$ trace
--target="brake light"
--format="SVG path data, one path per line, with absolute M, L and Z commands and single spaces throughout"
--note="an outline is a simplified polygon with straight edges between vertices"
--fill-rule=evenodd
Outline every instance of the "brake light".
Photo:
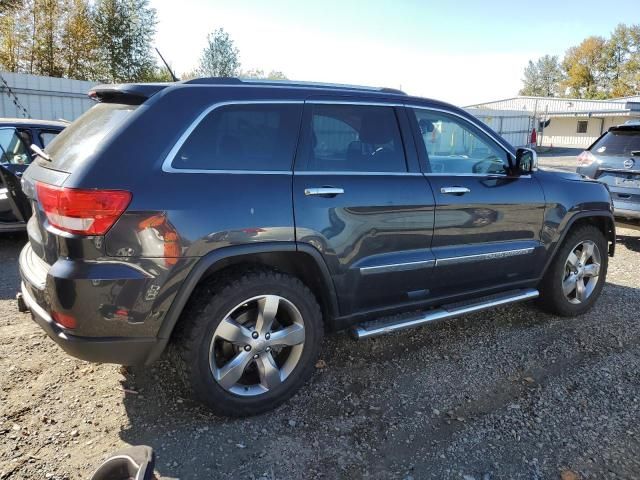
M 52 317 L 55 322 L 65 328 L 70 329 L 75 329 L 77 325 L 76 319 L 70 315 L 58 312 L 52 312 Z
M 36 181 L 36 188 L 38 199 L 45 213 L 50 224 L 61 230 L 76 234 L 91 235 L 104 235 L 124 212 L 131 201 L 131 192 L 119 190 L 93 190 L 58 187 Z
M 590 151 L 586 150 L 585 149 L 577 158 L 578 162 L 578 166 L 582 166 L 582 167 L 591 165 L 596 159 L 591 153 Z

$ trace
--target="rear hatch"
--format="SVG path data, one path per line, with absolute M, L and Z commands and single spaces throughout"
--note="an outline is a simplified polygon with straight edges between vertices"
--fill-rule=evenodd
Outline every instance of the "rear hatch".
M 100 161 L 99 154 L 101 144 L 120 127 L 124 125 L 142 102 L 168 84 L 158 85 L 110 85 L 98 87 L 89 94 L 100 102 L 90 109 L 59 134 L 47 147 L 42 155 L 38 155 L 23 176 L 23 190 L 32 206 L 33 214 L 27 225 L 30 247 L 38 258 L 51 265 L 60 257 L 90 259 L 99 257 L 103 253 L 102 237 L 129 203 L 130 194 L 112 190 L 80 189 L 67 187 L 73 174 Z
M 596 178 L 610 187 L 614 200 L 633 201 L 640 201 L 640 125 L 623 125 L 612 128 L 588 149 L 599 161 L 598 171 L 596 173 Z

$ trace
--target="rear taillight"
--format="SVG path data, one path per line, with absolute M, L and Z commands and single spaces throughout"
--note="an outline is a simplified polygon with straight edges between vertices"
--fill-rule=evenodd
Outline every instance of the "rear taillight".
M 36 188 L 38 200 L 44 211 L 50 224 L 61 230 L 71 233 L 89 235 L 104 235 L 124 212 L 131 201 L 131 192 L 119 190 L 90 190 L 58 187 L 36 181 Z
M 590 151 L 586 150 L 585 149 L 577 158 L 578 162 L 578 166 L 582 167 L 591 165 L 596 159 L 591 153 Z
M 70 329 L 76 329 L 77 325 L 76 319 L 70 315 L 54 311 L 52 313 L 52 317 L 55 322 L 65 328 Z

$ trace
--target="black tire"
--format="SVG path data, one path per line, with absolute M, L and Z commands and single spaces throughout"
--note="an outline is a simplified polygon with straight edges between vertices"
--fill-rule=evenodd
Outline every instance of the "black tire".
M 571 230 L 556 253 L 554 258 L 539 286 L 540 294 L 538 303 L 543 310 L 560 316 L 571 317 L 581 315 L 590 309 L 599 297 L 605 283 L 608 265 L 608 243 L 602 232 L 597 227 L 590 225 L 582 225 Z M 587 299 L 580 303 L 573 303 L 564 295 L 562 285 L 563 279 L 566 274 L 565 266 L 569 256 L 576 246 L 585 241 L 591 241 L 597 246 L 600 256 L 600 270 L 597 282 L 592 292 Z
M 209 407 L 214 413 L 225 416 L 247 416 L 259 414 L 274 409 L 287 400 L 311 377 L 320 351 L 323 335 L 323 323 L 320 308 L 313 293 L 296 277 L 269 270 L 252 270 L 228 275 L 198 287 L 182 314 L 171 346 L 170 353 L 180 376 L 194 398 Z M 277 387 L 255 396 L 245 396 L 237 395 L 221 386 L 214 377 L 209 362 L 209 350 L 214 333 L 224 317 L 235 307 L 249 299 L 261 295 L 276 295 L 289 301 L 298 309 L 304 323 L 304 341 L 301 353 L 293 370 Z

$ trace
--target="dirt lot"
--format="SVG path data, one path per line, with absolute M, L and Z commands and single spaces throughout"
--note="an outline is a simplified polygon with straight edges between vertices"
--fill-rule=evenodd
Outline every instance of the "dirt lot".
M 322 362 L 310 383 L 286 405 L 261 417 L 237 420 L 218 419 L 183 395 L 165 361 L 150 369 L 125 372 L 115 365 L 93 365 L 67 357 L 26 315 L 18 313 L 14 297 L 18 283 L 16 259 L 25 237 L 0 237 L 0 433 L 0 479 L 83 479 L 110 451 L 135 443 L 154 446 L 163 478 L 204 479 L 215 478 L 286 479 L 290 478 L 513 479 L 640 478 L 640 315 L 640 232 L 622 229 L 604 293 L 596 308 L 582 318 L 562 319 L 547 315 L 529 305 L 512 306 L 357 344 L 344 334 L 331 335 L 325 342 Z

